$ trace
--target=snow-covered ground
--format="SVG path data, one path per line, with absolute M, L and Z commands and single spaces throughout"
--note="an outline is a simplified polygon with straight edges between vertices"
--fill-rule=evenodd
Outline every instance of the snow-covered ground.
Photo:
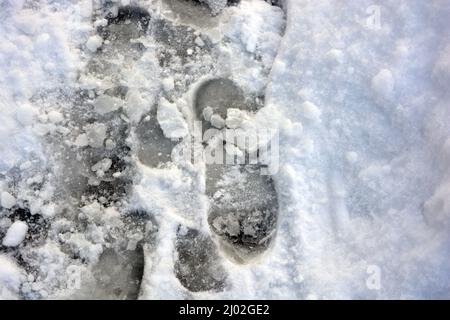
M 450 298 L 450 30 L 450 1 L 443 0 L 274 1 L 283 8 L 262 0 L 221 1 L 205 0 L 206 6 L 182 0 L 116 0 L 112 1 L 72 0 L 0 0 L 0 297 L 6 299 L 98 298 L 187 299 L 267 299 Z M 217 114 L 202 115 L 216 128 L 277 128 L 279 132 L 279 168 L 273 176 L 278 210 L 276 232 L 269 247 L 242 264 L 231 257 L 207 217 L 212 202 L 208 198 L 208 170 L 202 162 L 193 164 L 182 156 L 195 132 L 196 94 L 208 80 L 230 78 L 256 106 L 257 112 L 233 110 L 225 120 Z M 120 24 L 121 11 L 117 7 L 130 5 L 142 8 L 134 13 L 149 30 L 140 34 L 132 22 Z M 270 199 L 271 187 L 261 187 L 260 199 Z M 232 87 L 219 97 L 235 94 Z

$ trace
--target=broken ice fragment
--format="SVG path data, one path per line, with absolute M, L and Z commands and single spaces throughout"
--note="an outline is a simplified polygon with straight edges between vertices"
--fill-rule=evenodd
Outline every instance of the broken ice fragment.
M 234 108 L 230 108 L 228 109 L 227 110 L 227 115 L 226 124 L 228 128 L 235 129 L 240 128 L 246 116 L 245 112 L 241 110 Z
M 218 129 L 221 129 L 225 127 L 225 121 L 220 115 L 216 114 L 214 114 L 213 116 L 212 114 L 210 121 L 212 125 L 213 126 Z
M 13 207 L 16 203 L 16 200 L 14 196 L 7 192 L 2 192 L 1 195 L 1 206 L 4 208 L 9 209 Z
M 103 40 L 100 36 L 96 35 L 92 36 L 91 36 L 86 43 L 86 47 L 92 52 L 96 52 L 99 47 L 101 47 Z
M 195 42 L 196 45 L 200 47 L 203 47 L 205 44 L 201 37 L 196 37 Z
M 204 119 L 209 122 L 210 120 L 211 122 L 211 118 L 214 112 L 212 108 L 208 106 L 204 108 L 202 114 Z
M 162 82 L 164 91 L 167 93 L 172 91 L 173 89 L 174 91 L 175 84 L 174 86 L 174 81 L 173 77 L 167 77 L 169 78 L 165 78 Z
M 99 123 L 100 124 L 92 123 L 94 124 L 86 125 L 85 128 L 86 132 L 89 143 L 89 145 L 95 148 L 103 147 L 103 143 L 106 138 L 106 135 L 107 129 L 106 125 Z
M 112 160 L 108 158 L 105 158 L 98 162 L 94 165 L 91 168 L 92 171 L 96 173 L 98 177 L 102 177 L 104 174 L 106 172 L 111 168 L 112 164 Z
M 75 146 L 80 147 L 84 147 L 89 145 L 89 140 L 87 134 L 81 134 L 79 135 L 78 135 L 74 143 Z
M 3 245 L 9 247 L 15 247 L 21 244 L 25 237 L 28 230 L 28 226 L 25 222 L 19 221 L 15 221 L 9 228 L 2 242 Z
M 55 110 L 48 112 L 48 117 L 49 121 L 55 124 L 63 121 L 64 120 L 64 116 L 59 112 Z
M 97 98 L 94 103 L 95 111 L 100 114 L 102 115 L 115 111 L 121 107 L 122 103 L 119 99 L 105 95 L 102 95 Z
M 162 98 L 158 106 L 157 115 L 157 119 L 160 126 L 165 136 L 170 139 L 178 139 L 183 138 L 188 135 L 188 128 L 183 116 L 174 103 L 170 103 L 166 98 Z

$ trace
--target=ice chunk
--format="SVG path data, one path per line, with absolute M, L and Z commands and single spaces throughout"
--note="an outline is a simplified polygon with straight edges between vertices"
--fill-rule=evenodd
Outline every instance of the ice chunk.
M 55 124 L 63 121 L 64 120 L 64 116 L 59 112 L 55 110 L 48 112 L 48 117 L 49 121 Z
M 2 192 L 1 195 L 1 206 L 4 208 L 9 209 L 13 207 L 16 203 L 16 200 L 14 196 L 7 192 Z
M 102 177 L 104 174 L 106 172 L 111 168 L 112 164 L 112 160 L 107 158 L 105 158 L 98 162 L 94 165 L 91 168 L 92 171 L 96 172 L 96 173 L 98 177 Z
M 104 19 L 99 19 L 95 21 L 93 25 L 94 25 L 95 28 L 102 27 L 103 27 L 107 26 L 108 22 L 107 19 L 106 19 L 102 18 Z
M 94 103 L 95 111 L 100 114 L 102 115 L 115 111 L 120 108 L 123 104 L 119 99 L 105 95 L 102 95 L 97 98 Z
M 196 37 L 195 42 L 196 45 L 200 47 L 204 47 L 205 44 L 201 37 Z
M 15 221 L 9 228 L 2 242 L 3 245 L 9 247 L 15 247 L 21 244 L 25 238 L 26 234 L 28 230 L 28 226 L 25 222 L 21 221 Z
M 225 120 L 218 114 L 214 114 L 213 116 L 212 114 L 210 121 L 212 125 L 216 128 L 221 129 L 225 127 Z
M 100 36 L 96 35 L 92 36 L 91 36 L 86 43 L 86 47 L 92 52 L 96 52 L 99 47 L 101 47 L 103 40 Z
M 204 119 L 209 122 L 210 120 L 211 122 L 211 118 L 214 112 L 212 108 L 208 106 L 204 108 L 202 114 Z
M 233 108 L 229 108 L 228 110 L 227 108 L 227 115 L 226 124 L 228 128 L 235 129 L 241 127 L 242 123 L 245 119 L 247 114 L 243 111 L 238 109 Z
M 170 91 L 174 90 L 175 84 L 174 86 L 174 81 L 173 77 L 167 77 L 169 78 L 165 78 L 162 82 L 164 91 L 167 92 L 172 92 Z
M 89 145 L 95 148 L 102 147 L 104 141 L 106 137 L 107 128 L 106 125 L 99 123 L 98 124 L 94 123 L 94 124 L 87 125 L 85 128 L 87 136 L 89 143 Z
M 160 126 L 163 131 L 165 136 L 170 139 L 177 139 L 184 138 L 188 133 L 188 128 L 186 123 L 182 115 L 175 104 L 169 102 L 167 99 L 163 98 L 160 101 L 157 112 L 157 119 Z
M 89 145 L 89 140 L 87 134 L 82 134 L 78 135 L 74 143 L 76 147 L 84 147 Z

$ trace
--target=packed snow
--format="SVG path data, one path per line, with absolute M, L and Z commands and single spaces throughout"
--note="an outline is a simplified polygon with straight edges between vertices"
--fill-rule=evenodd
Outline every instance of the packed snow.
M 309 0 L 266 1 L 262 0 L 146 1 L 48 0 L 38 1 L 0 1 L 0 123 L 0 299 L 106 298 L 177 299 L 413 299 L 450 298 L 450 98 L 448 90 L 450 83 L 450 3 L 446 0 L 313 1 Z M 213 144 L 216 136 L 193 145 L 189 143 L 200 131 L 194 120 L 209 124 L 216 132 L 244 132 L 259 128 L 279 129 L 278 169 L 272 177 L 274 186 L 247 172 L 230 171 L 212 189 L 208 182 L 215 174 L 202 161 L 192 163 L 206 144 Z M 257 235 L 254 216 L 242 223 L 234 215 L 209 217 L 211 203 L 239 198 L 235 206 L 265 202 L 277 202 L 276 228 L 268 236 L 271 244 L 247 260 L 233 258 L 234 246 L 222 242 L 218 232 L 238 239 L 241 225 L 245 235 Z M 122 22 L 119 7 L 128 5 L 142 8 L 131 13 L 139 20 Z M 243 153 L 241 144 L 226 145 L 229 154 Z M 209 84 L 212 94 L 197 94 Z M 196 111 L 195 104 L 213 102 Z M 250 179 L 252 190 L 244 189 Z

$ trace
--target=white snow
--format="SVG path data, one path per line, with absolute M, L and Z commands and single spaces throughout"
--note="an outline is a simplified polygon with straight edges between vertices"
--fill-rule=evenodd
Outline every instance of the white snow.
M 372 79 L 372 88 L 376 94 L 382 98 L 386 99 L 392 96 L 394 89 L 395 82 L 391 71 L 387 69 L 381 69 Z
M 231 129 L 236 129 L 240 127 L 241 127 L 242 123 L 248 118 L 246 113 L 241 110 L 232 108 L 228 108 L 227 111 L 226 126 Z
M 302 105 L 302 110 L 304 117 L 310 120 L 319 121 L 320 119 L 321 114 L 322 114 L 320 110 L 316 105 L 309 101 L 305 101 Z
M 380 12 L 380 25 L 375 27 L 367 9 L 375 4 L 370 0 L 353 1 L 285 0 L 283 8 L 287 16 L 287 29 L 283 39 L 277 32 L 284 24 L 283 11 L 260 0 L 242 0 L 238 6 L 224 8 L 225 0 L 205 0 L 215 14 L 214 27 L 199 31 L 189 58 L 189 68 L 206 61 L 192 61 L 200 48 L 213 43 L 218 56 L 211 76 L 229 76 L 248 93 L 265 97 L 265 107 L 256 114 L 254 123 L 244 123 L 244 114 L 230 109 L 226 120 L 205 109 L 204 118 L 217 128 L 238 128 L 245 126 L 280 127 L 280 169 L 275 178 L 280 207 L 277 236 L 272 248 L 251 265 L 237 265 L 220 256 L 220 262 L 228 274 L 228 286 L 221 292 L 190 293 L 183 288 L 174 275 L 174 238 L 179 224 L 209 232 L 206 219 L 208 206 L 204 194 L 204 175 L 203 170 L 175 158 L 165 169 L 151 169 L 137 163 L 135 180 L 129 202 L 154 214 L 160 223 L 156 249 L 146 254 L 146 272 L 142 288 L 143 298 L 271 299 L 450 298 L 450 244 L 450 94 L 450 36 L 448 25 L 449 1 L 381 0 L 375 3 Z M 38 279 L 27 278 L 12 257 L 0 253 L 0 298 L 18 298 L 20 291 L 36 298 L 71 295 L 61 283 L 67 283 L 67 270 L 89 271 L 103 251 L 103 231 L 110 226 L 120 227 L 120 213 L 114 208 L 104 208 L 97 202 L 88 203 L 72 216 L 60 217 L 56 197 L 64 186 L 54 185 L 54 175 L 59 173 L 46 144 L 48 135 L 55 133 L 61 147 L 98 148 L 114 149 L 115 142 L 107 138 L 107 126 L 96 122 L 75 126 L 68 123 L 72 105 L 63 98 L 39 99 L 68 88 L 106 89 L 107 85 L 78 73 L 85 69 L 86 62 L 104 43 L 94 29 L 108 22 L 93 16 L 93 1 L 40 1 L 35 8 L 24 7 L 26 1 L 2 1 L 0 34 L 4 35 L 0 49 L 0 149 L 1 231 L 4 245 L 17 246 L 25 261 L 40 271 Z M 104 95 L 91 101 L 98 115 L 107 116 L 123 107 L 132 127 L 157 104 L 157 119 L 166 137 L 177 140 L 190 135 L 191 106 L 179 105 L 175 92 L 192 78 L 167 76 L 159 65 L 157 47 L 149 41 L 145 54 L 127 71 L 117 76 L 130 87 L 126 104 Z M 51 218 L 49 237 L 37 247 L 27 247 L 27 223 L 11 219 L 9 210 L 17 204 L 29 203 L 31 213 Z M 82 170 L 101 176 L 112 167 L 110 156 L 102 155 Z M 368 272 L 376 267 L 381 271 L 380 289 L 367 287 Z M 100 224 L 85 234 L 78 230 L 77 219 Z M 71 137 L 61 134 L 68 130 L 75 133 Z M 187 147 L 181 142 L 175 152 Z M 162 87 L 166 98 L 159 98 Z
M 175 85 L 174 83 L 174 79 L 172 77 L 168 77 L 164 79 L 163 79 L 162 83 L 163 87 L 166 92 L 170 92 L 174 90 Z
M 93 35 L 95 36 L 91 36 L 86 43 L 86 46 L 90 51 L 94 53 L 102 46 L 103 40 L 99 35 Z
M 176 104 L 169 102 L 166 98 L 161 98 L 158 106 L 157 115 L 157 119 L 166 137 L 172 139 L 177 139 L 182 138 L 188 135 L 188 128 L 186 122 L 183 117 L 181 113 L 178 109 Z
M 48 113 L 48 117 L 49 121 L 55 124 L 58 123 L 62 122 L 64 119 L 64 117 L 62 113 L 58 111 L 54 110 L 53 110 Z
M 4 190 L 1 194 L 0 203 L 3 208 L 9 209 L 16 205 L 16 198 L 12 195 L 9 193 L 5 191 Z
M 213 126 L 218 129 L 221 129 L 225 127 L 225 120 L 218 114 L 214 114 L 210 117 L 210 121 L 212 125 Z
M 18 295 L 21 283 L 24 279 L 24 274 L 23 272 L 10 257 L 0 254 L 0 300 L 15 299 L 19 299 Z
M 21 221 L 15 221 L 9 228 L 5 236 L 2 241 L 2 245 L 9 247 L 15 247 L 21 244 L 25 238 L 26 234 L 28 230 L 28 226 L 25 222 Z

